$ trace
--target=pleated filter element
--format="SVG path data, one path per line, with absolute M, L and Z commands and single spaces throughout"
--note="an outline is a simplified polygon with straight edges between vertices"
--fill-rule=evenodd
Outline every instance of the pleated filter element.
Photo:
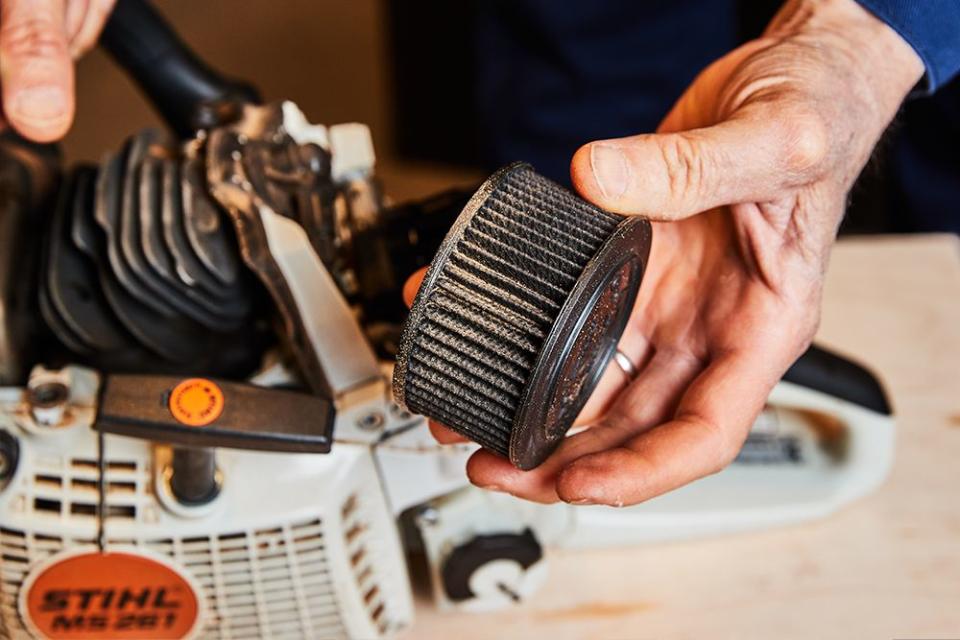
M 394 397 L 412 411 L 437 420 L 525 469 L 537 466 L 561 440 L 589 396 L 614 351 L 636 297 L 649 250 L 651 235 L 649 222 L 639 217 L 626 218 L 600 210 L 535 172 L 529 165 L 517 163 L 500 170 L 483 184 L 459 216 L 429 268 L 405 326 L 394 375 Z

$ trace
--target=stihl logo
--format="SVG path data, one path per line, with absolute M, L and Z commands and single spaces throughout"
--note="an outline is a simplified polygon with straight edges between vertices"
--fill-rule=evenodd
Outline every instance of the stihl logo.
M 115 609 L 119 610 L 152 608 L 159 609 L 175 609 L 180 607 L 180 602 L 169 600 L 169 592 L 177 590 L 177 586 L 154 589 L 149 588 L 140 590 L 124 589 L 118 591 L 114 589 L 49 590 L 42 595 L 43 603 L 41 607 L 42 611 L 61 611 L 72 607 L 79 611 Z
M 171 566 L 137 553 L 109 553 L 91 552 L 78 555 L 71 555 L 40 569 L 32 576 L 21 595 L 21 610 L 31 626 L 44 638 L 80 640 L 122 638 L 184 638 L 196 628 L 199 617 L 199 602 L 193 589 L 185 578 Z

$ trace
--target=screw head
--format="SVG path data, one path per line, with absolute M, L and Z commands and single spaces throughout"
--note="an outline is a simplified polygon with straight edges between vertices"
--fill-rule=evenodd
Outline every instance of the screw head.
M 41 408 L 52 408 L 63 404 L 68 400 L 69 394 L 69 390 L 67 386 L 59 382 L 45 382 L 29 388 L 28 393 L 28 401 L 32 407 Z
M 365 431 L 373 431 L 378 430 L 383 427 L 385 420 L 384 415 L 378 411 L 374 411 L 363 415 L 357 419 L 356 424 L 357 427 Z
M 30 412 L 36 424 L 46 427 L 58 426 L 62 422 L 69 398 L 70 390 L 66 385 L 58 381 L 42 381 L 38 380 L 29 384 L 27 396 Z
M 417 514 L 417 519 L 422 525 L 433 526 L 439 523 L 440 517 L 439 511 L 434 507 L 430 505 L 426 505 L 421 508 Z

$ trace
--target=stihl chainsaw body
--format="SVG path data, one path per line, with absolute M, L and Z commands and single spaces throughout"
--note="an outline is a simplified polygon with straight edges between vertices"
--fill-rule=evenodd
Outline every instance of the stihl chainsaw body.
M 425 562 L 438 607 L 479 611 L 522 602 L 546 579 L 549 549 L 633 544 L 775 526 L 821 517 L 875 488 L 888 472 L 893 452 L 893 419 L 878 381 L 862 367 L 814 347 L 803 356 L 774 391 L 736 461 L 727 470 L 643 505 L 624 509 L 533 504 L 472 488 L 462 468 L 477 445 L 438 446 L 424 419 L 394 402 L 387 383 L 398 352 L 406 310 L 399 295 L 407 275 L 428 264 L 471 194 L 453 191 L 419 202 L 389 207 L 375 174 L 372 143 L 364 125 L 312 125 L 293 103 L 262 104 L 250 86 L 226 80 L 193 56 L 153 11 L 139 0 L 123 0 L 110 21 L 103 43 L 141 86 L 171 127 L 140 132 L 98 164 L 62 169 L 56 148 L 30 144 L 6 132 L 0 142 L 0 480 L 0 636 L 7 638 L 374 638 L 390 636 L 413 624 L 413 601 L 408 562 Z

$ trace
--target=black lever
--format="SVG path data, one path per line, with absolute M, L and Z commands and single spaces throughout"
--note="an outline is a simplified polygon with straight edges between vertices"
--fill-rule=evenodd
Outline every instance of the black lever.
M 330 451 L 335 410 L 331 402 L 319 396 L 240 383 L 202 378 L 186 379 L 170 376 L 133 375 L 111 375 L 103 383 L 95 428 L 103 432 L 190 447 L 234 448 L 267 451 L 325 453 Z
M 255 88 L 246 83 L 224 77 L 201 60 L 177 35 L 161 15 L 146 0 L 119 0 L 116 5 L 100 39 L 100 43 L 119 65 L 126 70 L 171 127 L 184 138 L 192 135 L 196 130 L 213 126 L 231 119 L 243 102 L 259 103 L 260 99 Z
M 891 415 L 892 411 L 884 389 L 880 381 L 870 370 L 855 362 L 816 345 L 812 345 L 798 359 L 783 376 L 783 380 L 827 394 L 884 415 Z

